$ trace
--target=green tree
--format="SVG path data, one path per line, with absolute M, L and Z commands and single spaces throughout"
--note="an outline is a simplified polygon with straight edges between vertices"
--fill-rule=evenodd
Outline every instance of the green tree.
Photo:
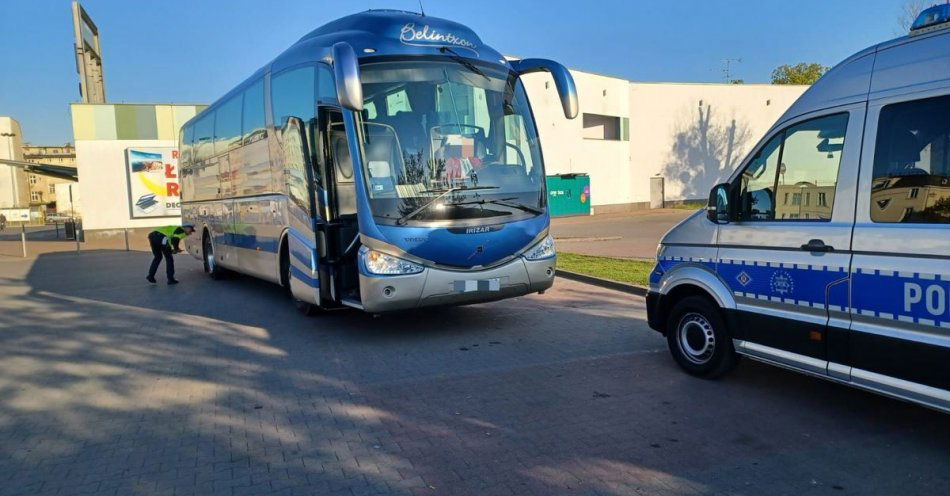
M 810 85 L 815 83 L 829 68 L 816 63 L 801 63 L 794 65 L 783 65 L 778 67 L 772 72 L 772 84 Z

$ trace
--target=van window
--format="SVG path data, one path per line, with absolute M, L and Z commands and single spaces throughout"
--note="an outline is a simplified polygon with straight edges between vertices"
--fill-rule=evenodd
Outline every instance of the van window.
M 240 145 L 241 135 L 241 126 L 242 96 L 238 94 L 223 103 L 215 112 L 215 154 L 222 153 Z
M 787 128 L 775 136 L 756 154 L 740 177 L 739 221 L 830 221 L 831 217 L 838 174 L 848 120 L 848 114 L 844 113 L 812 119 Z
M 875 222 L 886 223 L 914 223 L 945 224 L 950 223 L 950 122 L 947 118 L 950 113 L 950 95 L 883 106 L 880 114 L 874 160 L 870 212 L 871 219 Z
M 271 84 L 273 115 L 275 127 L 279 129 L 284 127 L 288 117 L 299 117 L 306 125 L 315 115 L 316 108 L 315 89 L 315 66 L 306 66 L 284 72 L 274 77 Z
M 243 98 L 243 136 L 244 144 L 248 144 L 256 141 L 264 137 L 265 123 L 265 114 L 264 99 L 263 80 L 259 80 L 245 90 Z

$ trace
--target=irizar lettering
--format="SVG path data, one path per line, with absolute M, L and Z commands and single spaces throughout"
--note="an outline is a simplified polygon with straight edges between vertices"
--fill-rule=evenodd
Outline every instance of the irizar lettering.
M 945 315 L 950 307 L 950 301 L 948 301 L 948 290 L 939 284 L 930 284 L 925 287 L 918 283 L 906 282 L 904 285 L 904 313 L 912 313 L 916 310 L 924 310 L 932 316 L 941 316 Z

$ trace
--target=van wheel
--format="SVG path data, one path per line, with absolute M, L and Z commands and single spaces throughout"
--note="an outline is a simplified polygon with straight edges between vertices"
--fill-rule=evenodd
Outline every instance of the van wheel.
M 204 270 L 210 277 L 217 280 L 222 278 L 224 274 L 224 270 L 221 266 L 217 264 L 215 256 L 214 247 L 209 233 L 205 231 L 203 236 L 202 247 Z
M 731 370 L 738 361 L 729 332 L 718 308 L 707 299 L 700 296 L 690 296 L 677 302 L 671 310 L 666 335 L 671 353 L 678 364 L 689 374 L 710 379 L 718 377 Z

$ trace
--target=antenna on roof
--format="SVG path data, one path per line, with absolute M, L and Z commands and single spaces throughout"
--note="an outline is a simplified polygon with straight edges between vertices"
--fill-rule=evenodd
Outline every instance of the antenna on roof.
M 420 11 L 422 16 L 425 16 L 425 14 L 422 0 L 419 0 Z

